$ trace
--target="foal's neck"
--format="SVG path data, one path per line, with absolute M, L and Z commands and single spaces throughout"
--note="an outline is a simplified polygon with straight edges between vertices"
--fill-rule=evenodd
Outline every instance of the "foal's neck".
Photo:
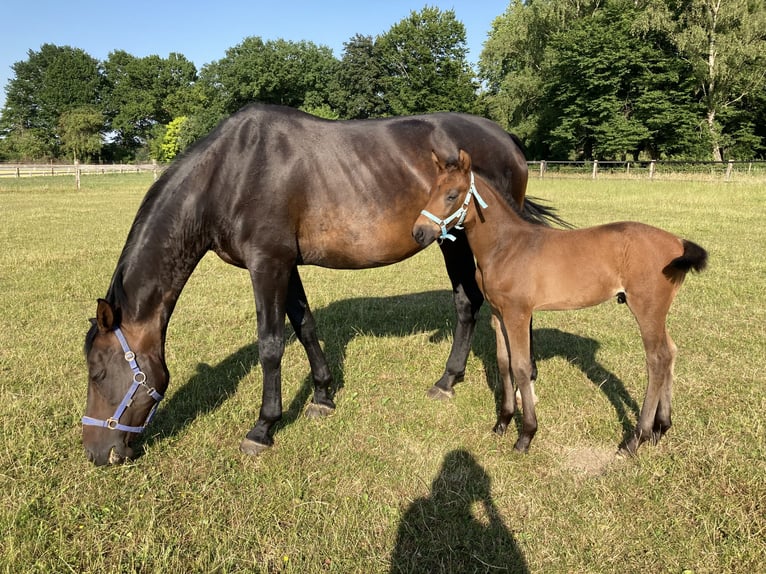
M 506 199 L 491 186 L 485 182 L 483 178 L 476 176 L 475 183 L 480 194 L 488 204 L 487 208 L 481 208 L 474 202 L 471 208 L 474 212 L 470 218 L 465 224 L 466 233 L 474 253 L 487 254 L 485 258 L 492 258 L 496 249 L 507 251 L 511 250 L 518 241 L 521 235 L 546 228 L 541 225 L 537 225 L 525 220 L 513 206 L 509 205 Z M 481 264 L 481 256 L 477 255 L 477 259 Z

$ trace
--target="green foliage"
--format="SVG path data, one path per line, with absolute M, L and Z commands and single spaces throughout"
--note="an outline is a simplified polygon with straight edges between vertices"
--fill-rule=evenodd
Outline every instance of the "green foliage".
M 6 89 L 6 102 L 0 120 L 0 131 L 13 136 L 14 141 L 8 148 L 21 159 L 31 153 L 36 157 L 56 157 L 59 152 L 58 128 L 61 115 L 76 108 L 98 105 L 101 93 L 102 81 L 98 62 L 82 50 L 65 46 L 61 47 L 45 43 L 38 51 L 29 50 L 27 60 L 16 62 L 13 66 L 14 75 Z
M 74 161 L 82 160 L 88 156 L 96 156 L 100 152 L 102 145 L 101 131 L 104 125 L 103 114 L 94 106 L 86 106 L 67 111 L 60 116 L 58 132 L 63 150 L 71 155 Z
M 118 50 L 111 53 L 104 65 L 104 72 L 107 85 L 105 100 L 106 113 L 109 120 L 109 129 L 115 133 L 115 139 L 128 149 L 135 149 L 145 144 L 149 137 L 154 125 L 170 123 L 174 110 L 188 110 L 192 100 L 190 92 L 192 83 L 196 78 L 196 67 L 182 55 L 172 54 L 167 58 L 156 56 L 137 58 L 124 51 Z
M 375 42 L 372 37 L 357 35 L 344 44 L 344 51 L 335 75 L 333 89 L 330 94 L 331 103 L 341 117 L 348 119 L 363 119 L 390 115 L 386 102 L 383 84 L 384 73 L 382 60 L 376 54 Z
M 257 101 L 294 107 L 309 106 L 321 106 L 329 101 L 328 87 L 337 63 L 329 48 L 304 41 L 296 42 L 282 40 L 264 41 L 259 37 L 250 37 L 226 52 L 225 58 L 207 65 L 202 69 L 200 80 L 207 85 L 215 102 L 214 106 L 228 116 L 246 104 Z
M 387 32 L 377 39 L 374 53 L 380 61 L 383 73 L 381 84 L 385 94 L 386 106 L 393 115 L 400 115 L 439 111 L 470 111 L 474 105 L 476 97 L 471 70 L 466 59 L 465 26 L 456 19 L 455 12 L 426 7 L 420 12 L 412 12 L 409 17 L 396 24 Z
M 721 3 L 710 0 L 693 0 L 689 2 L 613 0 L 586 2 L 571 0 L 513 0 L 505 14 L 495 20 L 478 67 L 488 89 L 483 99 L 492 117 L 521 136 L 534 156 L 544 158 L 584 157 L 613 159 L 642 153 L 654 158 L 679 158 L 718 159 L 728 150 L 742 160 L 764 154 L 763 130 L 751 117 L 764 113 L 762 100 L 753 107 L 753 96 L 766 90 L 766 5 L 748 0 Z

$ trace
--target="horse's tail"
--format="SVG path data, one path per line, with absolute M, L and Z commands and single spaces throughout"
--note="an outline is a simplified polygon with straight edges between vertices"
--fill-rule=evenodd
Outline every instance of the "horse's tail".
M 707 267 L 708 254 L 706 250 L 694 242 L 682 240 L 684 251 L 682 255 L 672 260 L 663 270 L 663 274 L 671 281 L 675 283 L 682 281 L 686 274 L 691 270 L 698 272 L 702 271 Z
M 540 224 L 550 226 L 554 224 L 563 228 L 571 229 L 575 227 L 566 221 L 557 214 L 557 209 L 547 204 L 539 198 L 526 197 L 524 201 L 522 209 L 520 214 L 525 220 L 536 224 Z

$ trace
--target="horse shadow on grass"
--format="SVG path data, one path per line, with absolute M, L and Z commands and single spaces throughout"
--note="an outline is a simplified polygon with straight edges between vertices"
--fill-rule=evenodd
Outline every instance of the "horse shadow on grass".
M 326 357 L 334 378 L 333 393 L 345 387 L 344 366 L 346 347 L 360 333 L 378 337 L 404 337 L 416 333 L 430 333 L 431 342 L 439 342 L 454 335 L 455 316 L 451 292 L 443 290 L 387 297 L 365 297 L 342 300 L 313 311 Z M 214 411 L 236 392 L 241 381 L 255 368 L 259 368 L 257 342 L 246 345 L 213 366 L 200 363 L 195 374 L 165 402 L 152 423 L 151 430 L 142 440 L 144 445 L 176 435 L 198 417 Z M 639 408 L 618 378 L 599 363 L 596 356 L 599 345 L 597 341 L 553 329 L 539 329 L 533 331 L 533 346 L 535 357 L 539 361 L 558 356 L 576 364 L 609 399 L 623 428 L 624 438 L 630 437 L 632 430 L 629 412 L 637 416 Z M 502 390 L 497 370 L 494 338 L 487 312 L 483 312 L 477 325 L 472 351 L 483 362 L 487 385 L 494 394 L 497 408 Z M 274 428 L 275 433 L 297 421 L 313 393 L 313 380 L 309 372 L 294 397 L 286 397 L 282 420 Z M 289 344 L 299 344 L 288 324 L 286 331 Z M 247 424 L 254 421 L 243 421 L 243 436 L 248 429 Z M 467 373 L 467 379 L 477 379 L 473 373 Z M 540 376 L 541 384 L 546 384 L 543 371 Z M 442 373 L 433 373 L 434 382 Z M 252 412 L 258 412 L 255 404 Z
M 434 572 L 508 572 L 518 574 L 526 574 L 530 572 L 527 562 L 512 533 L 506 526 L 492 498 L 490 477 L 469 452 L 461 449 L 447 453 L 437 477 L 433 480 L 430 495 L 416 500 L 407 509 L 399 525 L 395 547 L 391 557 L 391 574 Z

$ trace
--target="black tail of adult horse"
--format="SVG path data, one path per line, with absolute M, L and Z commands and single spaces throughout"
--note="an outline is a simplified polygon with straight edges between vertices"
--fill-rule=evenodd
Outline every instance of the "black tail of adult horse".
M 324 414 L 335 409 L 331 374 L 318 340 L 315 323 L 300 279 L 299 265 L 357 269 L 396 263 L 422 249 L 411 236 L 412 225 L 427 202 L 430 186 L 436 174 L 431 151 L 447 158 L 461 148 L 470 152 L 476 170 L 505 197 L 541 219 L 555 220 L 550 209 L 524 200 L 528 175 L 526 160 L 517 142 L 495 123 L 481 117 L 449 113 L 360 121 L 328 121 L 285 107 L 250 105 L 222 122 L 212 133 L 177 160 L 149 190 L 135 218 L 105 297 L 98 302 L 97 317 L 86 340 L 89 382 L 82 437 L 89 458 L 97 464 L 115 463 L 131 456 L 130 438 L 144 427 L 170 382 L 163 352 L 167 326 L 180 293 L 202 256 L 211 249 L 226 262 L 249 270 L 255 297 L 259 354 L 263 375 L 263 400 L 256 423 L 240 446 L 248 454 L 258 453 L 273 443 L 271 429 L 282 414 L 280 367 L 284 348 L 284 319 L 287 315 L 308 356 L 315 387 L 308 414 Z M 484 300 L 475 280 L 474 258 L 464 236 L 441 246 L 453 291 L 458 320 L 453 345 L 444 373 L 436 384 L 439 396 L 453 394 L 453 385 L 463 378 L 477 313 Z

